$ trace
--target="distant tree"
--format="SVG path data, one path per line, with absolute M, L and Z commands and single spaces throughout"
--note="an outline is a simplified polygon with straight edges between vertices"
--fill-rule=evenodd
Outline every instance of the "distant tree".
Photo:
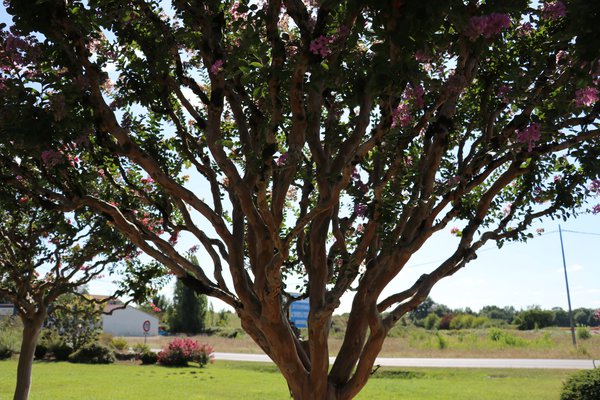
M 573 311 L 573 318 L 576 325 L 595 326 L 596 324 L 594 313 L 594 310 L 585 308 L 579 308 L 574 310 Z
M 434 302 L 432 298 L 428 296 L 425 300 L 418 305 L 414 310 L 410 312 L 410 316 L 411 320 L 415 321 L 419 321 L 427 317 L 427 315 L 434 311 L 435 307 L 438 304 Z
M 513 306 L 508 306 L 503 308 L 493 305 L 489 306 L 485 306 L 480 310 L 479 315 L 490 319 L 501 320 L 506 321 L 509 325 L 513 321 L 516 311 Z
M 569 327 L 570 325 L 570 320 L 568 312 L 564 310 L 560 307 L 555 307 L 551 310 L 553 313 L 553 324 L 554 326 L 565 327 Z
M 173 299 L 172 312 L 169 318 L 169 327 L 171 332 L 185 333 L 190 335 L 200 333 L 205 330 L 205 323 L 207 307 L 207 299 L 205 295 L 199 294 L 187 286 L 182 281 L 178 279 L 175 285 L 174 295 Z
M 543 310 L 539 307 L 535 307 L 519 312 L 516 316 L 514 322 L 519 330 L 526 330 L 541 329 L 552 325 L 553 319 L 553 312 L 548 310 Z
M 21 400 L 28 398 L 31 381 L 31 368 L 37 341 L 49 308 L 61 295 L 82 296 L 77 289 L 102 275 L 108 268 L 112 270 L 133 265 L 137 257 L 136 248 L 122 236 L 109 228 L 106 218 L 83 209 L 66 215 L 52 203 L 39 203 L 24 193 L 2 186 L 0 190 L 0 295 L 14 304 L 17 313 L 23 323 L 23 336 L 17 371 L 17 382 L 14 399 Z
M 74 351 L 78 350 L 87 344 L 95 341 L 101 332 L 102 324 L 101 316 L 103 309 L 103 305 L 95 302 L 85 297 L 69 293 L 59 297 L 51 306 L 47 321 L 47 325 L 50 329 L 55 330 L 64 342 L 67 345 Z

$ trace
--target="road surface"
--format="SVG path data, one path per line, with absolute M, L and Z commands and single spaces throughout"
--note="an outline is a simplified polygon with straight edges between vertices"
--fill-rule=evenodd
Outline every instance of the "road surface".
M 463 358 L 381 358 L 376 358 L 375 365 L 401 367 L 443 367 L 466 368 L 512 368 L 535 369 L 593 369 L 595 361 L 589 360 L 559 359 L 485 359 Z M 214 352 L 216 360 L 242 361 L 253 362 L 271 362 L 271 360 L 267 355 L 261 354 L 249 354 Z M 600 360 L 596 360 L 595 365 L 600 367 Z M 334 357 L 330 357 L 330 363 L 334 361 Z

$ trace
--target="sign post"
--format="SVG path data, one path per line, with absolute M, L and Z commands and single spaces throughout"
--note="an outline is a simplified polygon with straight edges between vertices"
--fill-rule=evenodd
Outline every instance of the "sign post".
M 146 344 L 147 337 L 151 327 L 151 322 L 148 320 L 147 320 L 143 322 L 144 337 L 144 344 Z
M 293 301 L 290 305 L 289 318 L 296 328 L 307 328 L 307 320 L 310 309 L 309 300 L 307 299 Z

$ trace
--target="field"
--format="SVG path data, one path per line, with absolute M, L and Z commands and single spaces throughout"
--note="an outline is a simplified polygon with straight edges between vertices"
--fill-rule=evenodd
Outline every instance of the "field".
M 182 368 L 170 368 L 158 366 L 143 366 L 130 363 L 121 363 L 113 365 L 87 365 L 47 362 L 35 362 L 30 400 L 140 400 L 164 398 L 170 399 L 263 400 L 290 398 L 286 384 L 274 366 L 260 363 L 217 362 L 205 368 L 190 367 Z M 482 370 L 458 369 L 411 369 L 381 368 L 374 375 L 358 399 L 381 400 L 393 398 L 403 398 L 413 400 L 518 400 L 558 400 L 561 384 L 572 371 L 550 370 Z M 16 360 L 0 361 L 0 399 L 11 399 L 15 380 Z
M 578 341 L 577 350 L 572 345 L 570 331 L 556 328 L 551 328 L 535 331 L 519 331 L 514 329 L 496 330 L 481 329 L 433 332 L 424 329 L 411 327 L 404 330 L 395 330 L 395 337 L 390 337 L 385 341 L 380 357 L 439 357 L 480 358 L 567 358 L 600 359 L 600 335 L 594 334 L 590 339 Z M 200 342 L 212 345 L 217 352 L 262 353 L 261 349 L 246 335 L 232 339 L 215 336 L 209 337 L 200 335 L 193 337 Z M 149 337 L 146 342 L 153 348 L 162 348 L 173 337 Z M 330 338 L 330 355 L 335 356 L 343 341 L 338 338 Z M 143 342 L 144 338 L 125 338 L 131 344 Z

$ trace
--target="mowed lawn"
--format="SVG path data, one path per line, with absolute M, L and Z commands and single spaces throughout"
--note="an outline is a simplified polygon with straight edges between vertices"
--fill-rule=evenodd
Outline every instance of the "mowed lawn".
M 31 400 L 128 400 L 171 399 L 264 400 L 289 398 L 287 385 L 273 365 L 258 363 L 224 362 L 220 361 L 203 368 L 192 367 L 176 368 L 130 364 L 96 365 L 81 365 L 62 362 L 35 362 Z M 380 400 L 398 399 L 415 400 L 537 400 L 558 400 L 561 386 L 566 377 L 575 371 L 550 370 L 425 369 L 380 368 L 357 399 Z M 16 360 L 0 361 L 0 399 L 12 399 L 16 372 Z

